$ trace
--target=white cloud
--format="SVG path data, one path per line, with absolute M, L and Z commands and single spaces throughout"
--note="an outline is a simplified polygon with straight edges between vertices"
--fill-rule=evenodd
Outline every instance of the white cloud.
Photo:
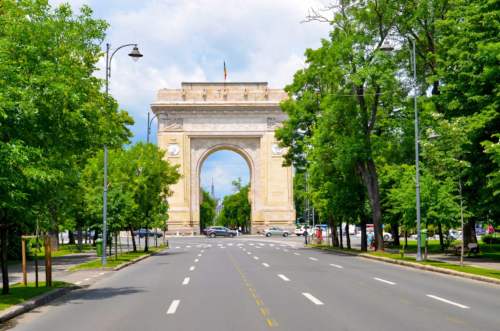
M 223 79 L 222 62 L 226 60 L 230 81 L 268 81 L 272 87 L 282 87 L 292 80 L 294 72 L 304 66 L 303 54 L 306 48 L 319 46 L 321 38 L 326 37 L 329 27 L 324 23 L 301 23 L 310 7 L 322 7 L 322 0 L 254 0 L 250 1 L 236 0 L 149 0 L 145 1 L 115 0 L 98 1 L 92 0 L 50 0 L 54 4 L 70 2 L 75 9 L 85 3 L 94 8 L 96 17 L 106 19 L 110 24 L 107 40 L 115 47 L 125 43 L 137 42 L 144 57 L 136 64 L 128 60 L 126 49 L 117 54 L 113 62 L 111 91 L 122 107 L 130 112 L 137 122 L 133 129 L 140 139 L 144 139 L 144 118 L 159 88 L 179 88 L 181 81 L 219 81 Z

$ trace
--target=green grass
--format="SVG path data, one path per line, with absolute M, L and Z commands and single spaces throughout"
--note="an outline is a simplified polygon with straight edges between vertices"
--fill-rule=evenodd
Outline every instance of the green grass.
M 42 294 L 46 293 L 56 288 L 69 287 L 67 286 L 73 285 L 68 283 L 59 281 L 53 281 L 53 287 L 45 287 L 45 282 L 39 282 L 39 288 L 35 287 L 35 283 L 31 282 L 26 286 L 19 283 L 11 286 L 9 294 L 5 295 L 0 294 L 0 311 L 8 308 L 11 306 L 18 304 Z
M 400 254 L 396 254 L 383 252 L 371 252 L 367 254 L 384 257 L 416 263 L 424 265 L 428 265 L 443 268 L 458 271 L 470 274 L 479 275 L 493 278 L 500 279 L 500 270 L 491 269 L 474 267 L 470 266 L 461 266 L 457 264 L 445 263 L 447 262 L 429 260 L 425 261 L 417 262 L 414 257 L 410 257 L 406 256 L 402 258 Z
M 156 247 L 150 247 L 148 252 L 139 251 L 135 252 L 128 252 L 119 254 L 116 259 L 114 255 L 107 257 L 107 263 L 105 268 L 114 268 L 120 265 L 128 262 L 145 255 L 149 255 L 155 253 L 164 249 L 164 246 Z M 101 258 L 97 258 L 97 259 L 90 261 L 74 266 L 69 269 L 71 271 L 83 270 L 94 269 L 102 269 Z
M 470 274 L 484 276 L 493 278 L 500 279 L 500 270 L 491 269 L 468 266 L 461 267 L 460 265 L 454 264 L 438 261 L 429 260 L 420 262 L 415 261 L 415 258 L 407 256 L 403 257 L 398 253 L 378 252 L 368 252 L 367 254 L 399 260 L 433 266 L 462 272 Z M 352 250 L 342 249 L 325 245 L 316 245 L 312 244 L 307 246 L 325 250 L 329 250 L 341 252 L 350 252 L 356 254 L 361 254 L 360 250 L 350 249 Z
M 95 251 L 95 248 L 90 244 L 83 244 L 82 247 L 82 251 L 79 250 L 78 245 L 74 244 L 66 244 L 62 245 L 59 245 L 59 249 L 57 251 L 53 251 L 51 255 L 53 257 L 60 257 L 72 254 Z M 41 251 L 36 254 L 39 258 L 43 258 L 45 255 L 45 251 L 43 245 L 40 246 L 40 250 Z M 35 254 L 36 250 L 35 248 L 31 248 L 31 254 Z

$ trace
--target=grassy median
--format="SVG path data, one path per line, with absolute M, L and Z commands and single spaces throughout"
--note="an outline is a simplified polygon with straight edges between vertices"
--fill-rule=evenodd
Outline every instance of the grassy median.
M 31 282 L 26 286 L 19 283 L 15 284 L 10 287 L 10 293 L 5 295 L 0 294 L 0 311 L 8 308 L 14 305 L 20 304 L 35 297 L 51 291 L 57 288 L 61 288 L 71 286 L 72 284 L 64 282 L 58 281 L 52 281 L 52 287 L 45 287 L 45 282 L 39 282 L 39 287 L 35 287 L 35 282 Z
M 133 252 L 128 252 L 119 254 L 116 258 L 115 255 L 108 256 L 107 261 L 106 268 L 114 268 L 119 266 L 123 264 L 134 260 L 144 256 L 153 254 L 165 249 L 165 246 L 161 245 L 157 247 L 150 247 L 148 252 L 141 251 Z M 85 270 L 92 269 L 99 269 L 103 268 L 101 262 L 101 257 L 93 260 L 80 264 L 74 266 L 69 269 L 69 271 Z
M 500 279 L 500 270 L 476 267 L 472 266 L 464 265 L 463 267 L 459 265 L 445 262 L 432 260 L 430 259 L 425 261 L 417 262 L 414 257 L 405 256 L 401 258 L 401 255 L 396 253 L 378 252 L 370 252 L 362 253 L 361 251 L 352 249 L 348 250 L 325 245 L 315 245 L 313 244 L 308 246 L 312 247 L 317 248 L 325 250 L 330 250 L 338 252 L 344 252 L 354 254 L 365 254 L 382 257 L 409 262 L 425 265 L 448 269 L 469 274 L 483 276 L 498 279 Z

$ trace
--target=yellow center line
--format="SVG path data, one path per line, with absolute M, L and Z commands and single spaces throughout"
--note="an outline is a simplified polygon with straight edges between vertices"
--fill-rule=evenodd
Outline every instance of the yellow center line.
M 268 327 L 273 328 L 279 326 L 276 320 L 269 317 L 269 309 L 266 308 L 263 301 L 258 297 L 256 291 L 248 281 L 245 275 L 236 263 L 234 259 L 231 254 L 226 251 L 232 264 L 238 272 L 243 282 L 246 286 L 249 293 L 255 300 L 255 302 L 261 314 L 265 319 L 266 323 Z

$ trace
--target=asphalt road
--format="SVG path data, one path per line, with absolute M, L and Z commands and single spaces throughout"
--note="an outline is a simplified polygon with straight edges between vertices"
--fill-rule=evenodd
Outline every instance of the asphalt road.
M 76 291 L 57 301 L 13 321 L 9 326 L 16 330 L 144 330 L 218 330 L 252 331 L 273 329 L 280 330 L 424 330 L 441 331 L 500 330 L 500 286 L 486 284 L 439 274 L 430 273 L 355 257 L 302 248 L 301 242 L 288 239 L 244 237 L 235 239 L 176 238 L 170 240 L 172 249 L 114 273 L 108 273 L 88 288 Z

